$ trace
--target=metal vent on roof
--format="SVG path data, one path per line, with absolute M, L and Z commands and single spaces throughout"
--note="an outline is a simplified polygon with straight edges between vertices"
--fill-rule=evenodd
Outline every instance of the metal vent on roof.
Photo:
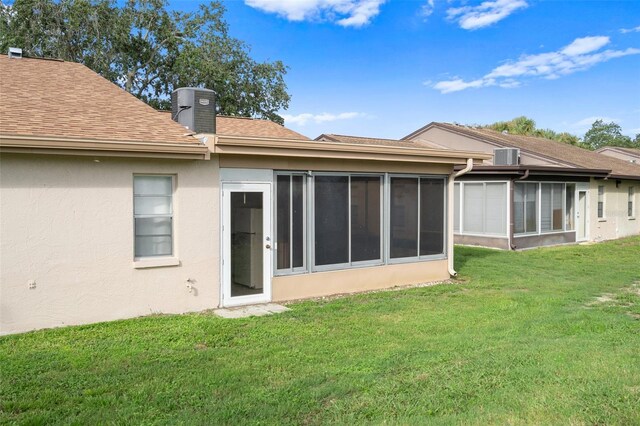
M 13 47 L 9 47 L 8 56 L 11 60 L 11 58 L 15 58 L 18 59 L 23 57 L 22 49 L 20 48 Z
M 215 133 L 216 129 L 215 124 L 216 110 L 215 93 L 213 90 L 198 88 L 178 88 L 172 92 L 171 98 L 172 108 L 172 118 L 179 123 L 196 133 Z
M 518 165 L 520 156 L 518 148 L 495 148 L 494 151 L 494 157 L 493 164 L 496 165 L 511 166 Z

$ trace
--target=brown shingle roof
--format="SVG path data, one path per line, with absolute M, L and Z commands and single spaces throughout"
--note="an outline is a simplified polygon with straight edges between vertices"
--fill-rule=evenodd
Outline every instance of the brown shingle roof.
M 425 148 L 425 145 L 416 141 L 399 140 L 376 138 L 329 134 L 323 134 L 314 139 L 318 141 L 336 142 L 354 144 L 389 146 L 415 148 Z
M 216 134 L 222 135 L 235 136 L 260 137 L 302 140 L 310 140 L 309 138 L 292 130 L 273 122 L 267 120 L 242 117 L 235 117 L 218 115 L 216 118 Z
M 411 137 L 432 126 L 477 139 L 482 140 L 501 146 L 518 148 L 522 151 L 549 158 L 577 168 L 594 169 L 604 169 L 611 170 L 613 175 L 618 176 L 640 177 L 640 166 L 626 161 L 606 156 L 575 146 L 543 138 L 509 134 L 505 134 L 492 130 L 480 128 L 474 128 L 446 123 L 432 123 L 406 137 Z
M 104 141 L 118 141 L 199 145 L 199 141 L 191 136 L 185 136 L 187 130 L 175 122 L 167 115 L 159 114 L 152 108 L 83 65 L 66 61 L 23 58 L 11 59 L 4 55 L 0 55 L 0 134 L 9 135 L 79 139 L 92 139 Z

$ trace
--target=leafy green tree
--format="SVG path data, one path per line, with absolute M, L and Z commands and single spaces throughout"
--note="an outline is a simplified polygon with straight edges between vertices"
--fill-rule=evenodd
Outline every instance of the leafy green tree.
M 585 134 L 583 144 L 588 149 L 595 150 L 605 146 L 632 147 L 640 147 L 640 144 L 638 144 L 628 136 L 622 134 L 622 130 L 621 126 L 614 122 L 606 123 L 602 120 L 596 120 Z
M 538 129 L 534 120 L 524 116 L 520 116 L 508 121 L 500 121 L 483 127 L 500 132 L 504 132 L 505 131 L 511 134 L 519 135 L 532 136 L 554 140 L 564 143 L 580 146 L 580 139 L 576 136 L 566 132 L 558 133 L 550 129 Z
M 141 99 L 160 109 L 168 109 L 170 105 L 169 94 L 177 87 L 189 86 L 210 88 L 216 90 L 218 110 L 221 114 L 259 117 L 283 123 L 277 112 L 288 107 L 290 99 L 284 79 L 287 68 L 281 61 L 258 62 L 251 58 L 249 47 L 243 42 L 230 36 L 224 18 L 225 8 L 218 0 L 201 5 L 197 11 L 187 13 L 167 10 L 167 0 L 128 0 L 120 5 L 114 0 L 16 0 L 12 5 L 0 4 L 0 51 L 6 51 L 10 46 L 21 47 L 27 56 L 52 57 L 82 63 Z

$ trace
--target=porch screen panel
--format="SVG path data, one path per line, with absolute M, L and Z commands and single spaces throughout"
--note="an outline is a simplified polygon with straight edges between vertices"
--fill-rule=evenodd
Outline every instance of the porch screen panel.
M 454 231 L 459 232 L 460 230 L 460 183 L 455 183 L 454 188 Z
M 541 231 L 550 231 L 552 228 L 552 188 L 551 184 L 541 184 Z
M 351 261 L 354 262 L 381 259 L 381 200 L 380 196 L 381 180 L 381 176 L 351 176 Z
M 507 183 L 487 183 L 485 189 L 485 197 L 486 201 L 485 208 L 485 228 L 484 230 L 486 234 L 506 235 L 507 225 L 507 211 L 506 207 L 507 187 Z
M 552 230 L 556 231 L 563 230 L 563 192 L 564 184 L 557 183 L 552 185 Z
M 414 257 L 418 256 L 418 178 L 391 177 L 390 182 L 390 257 L 393 258 Z
M 514 184 L 514 228 L 515 233 L 524 233 L 524 185 L 520 184 Z
M 463 228 L 464 233 L 483 233 L 484 229 L 484 223 L 485 219 L 484 212 L 484 185 L 481 183 L 465 183 L 463 190 L 463 203 L 464 205 Z
M 445 225 L 444 210 L 445 204 L 444 179 L 426 178 L 420 178 L 420 256 L 442 254 L 444 251 L 444 231 Z
M 566 197 L 565 216 L 566 230 L 574 230 L 575 226 L 574 224 L 575 206 L 575 185 L 566 185 Z
M 291 183 L 290 185 L 291 175 L 277 175 L 277 185 L 276 216 L 277 222 L 276 226 L 277 230 L 277 269 L 287 269 L 291 267 L 290 260 L 291 249 L 290 226 L 290 195 Z
M 292 175 L 292 233 L 292 267 L 296 268 L 304 266 L 304 255 L 305 251 L 304 246 L 304 185 L 305 177 L 301 175 Z
M 315 209 L 314 213 L 315 217 L 314 223 L 315 227 L 315 265 L 321 266 L 325 265 L 349 263 L 349 176 L 320 176 L 315 176 L 315 192 L 314 199 Z
M 525 184 L 526 188 L 525 219 L 525 232 L 537 232 L 537 184 Z

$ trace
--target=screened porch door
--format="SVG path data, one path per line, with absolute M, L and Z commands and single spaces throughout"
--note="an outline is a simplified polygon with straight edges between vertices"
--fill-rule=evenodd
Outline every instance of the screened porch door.
M 588 239 L 587 230 L 587 223 L 588 219 L 587 208 L 587 191 L 580 190 L 578 193 L 578 199 L 576 211 L 576 241 L 584 241 Z
M 271 253 L 271 189 L 268 183 L 245 184 L 225 183 L 223 187 L 222 214 L 223 218 L 222 241 L 222 306 L 234 306 L 267 302 L 271 300 L 271 270 L 272 266 Z

